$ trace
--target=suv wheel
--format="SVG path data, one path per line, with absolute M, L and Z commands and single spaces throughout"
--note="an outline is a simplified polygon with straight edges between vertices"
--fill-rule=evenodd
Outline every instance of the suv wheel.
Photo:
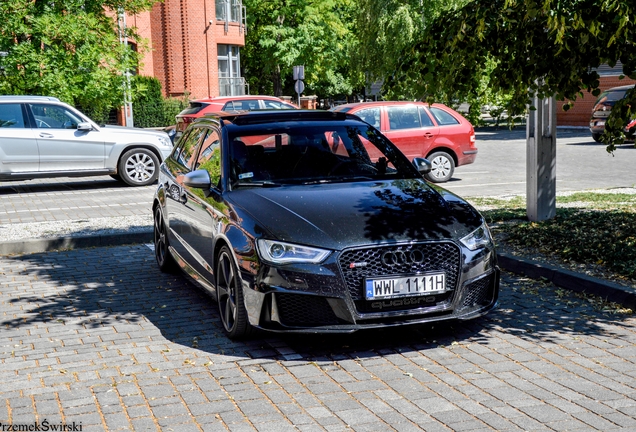
M 132 186 L 144 186 L 152 183 L 157 180 L 158 176 L 159 161 L 157 157 L 152 151 L 141 148 L 135 148 L 126 152 L 119 161 L 118 174 L 125 183 Z
M 449 181 L 453 174 L 455 165 L 453 158 L 448 153 L 440 151 L 431 154 L 426 158 L 431 162 L 432 168 L 430 172 L 424 176 L 431 182 L 439 183 Z

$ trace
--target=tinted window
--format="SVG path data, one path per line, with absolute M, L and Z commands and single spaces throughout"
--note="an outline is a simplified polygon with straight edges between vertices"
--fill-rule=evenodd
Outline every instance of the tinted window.
M 223 109 L 225 111 L 256 110 L 260 108 L 258 100 L 237 100 L 226 103 Z
M 189 102 L 189 107 L 181 111 L 179 115 L 188 115 L 195 114 L 199 112 L 209 104 L 205 103 L 197 102 Z
M 627 90 L 622 90 L 618 91 L 614 90 L 616 91 L 607 91 L 602 93 L 596 103 L 615 102 L 624 98 L 627 92 Z
M 61 129 L 76 129 L 78 124 L 83 121 L 83 120 L 74 113 L 66 108 L 61 106 L 46 104 L 30 104 L 30 106 L 36 122 L 36 127 L 46 129 L 50 128 Z
M 25 124 L 22 111 L 20 104 L 0 104 L 0 127 L 5 128 L 25 128 Z
M 413 178 L 414 170 L 410 162 L 387 140 L 373 128 L 358 122 L 354 125 L 330 124 L 319 125 L 298 123 L 293 124 L 287 123 L 267 125 L 256 128 L 240 128 L 229 132 L 230 148 L 230 179 L 233 186 L 263 186 L 265 181 L 267 184 L 333 182 L 364 178 L 373 179 L 396 178 Z
M 220 141 L 218 132 L 215 130 L 208 130 L 207 135 L 203 141 L 200 149 L 196 164 L 193 168 L 196 169 L 206 169 L 210 175 L 212 185 L 218 185 L 221 177 L 221 162 Z
M 183 136 L 179 141 L 179 145 L 173 156 L 178 163 L 187 168 L 191 167 L 194 161 L 195 153 L 199 140 L 207 130 L 202 128 L 192 129 L 188 134 Z
M 390 106 L 386 108 L 388 116 L 391 130 L 396 130 L 416 128 L 421 127 L 419 114 L 417 106 Z
M 420 117 L 422 126 L 425 127 L 429 127 L 434 126 L 434 124 L 427 111 L 423 107 L 419 107 Z
M 380 127 L 380 107 L 376 108 L 370 108 L 362 109 L 354 114 L 359 117 L 364 121 L 379 129 Z
M 433 107 L 429 107 L 431 112 L 437 120 L 438 125 L 442 126 L 447 125 L 459 124 L 459 121 L 454 117 L 452 115 L 441 109 Z

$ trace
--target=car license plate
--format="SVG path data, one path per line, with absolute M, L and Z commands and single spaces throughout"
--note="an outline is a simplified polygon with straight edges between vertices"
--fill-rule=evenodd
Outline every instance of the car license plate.
M 597 121 L 596 124 L 596 126 L 603 126 L 605 125 L 605 121 Z
M 392 298 L 425 295 L 443 292 L 446 290 L 445 273 L 432 273 L 430 274 L 406 277 L 367 279 L 365 281 L 365 298 L 369 300 L 388 299 Z

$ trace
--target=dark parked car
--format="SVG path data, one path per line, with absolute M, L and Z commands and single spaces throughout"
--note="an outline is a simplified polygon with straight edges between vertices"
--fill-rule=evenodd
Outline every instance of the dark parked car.
M 403 325 L 453 319 L 467 320 L 484 314 L 496 305 L 500 279 L 493 242 L 483 217 L 470 204 L 455 195 L 424 180 L 422 174 L 431 170 L 428 160 L 417 158 L 411 162 L 375 128 L 352 115 L 338 112 L 289 110 L 276 112 L 268 111 L 206 117 L 193 121 L 161 167 L 159 185 L 153 202 L 155 255 L 161 271 L 180 267 L 216 298 L 223 327 L 230 338 L 246 337 L 254 327 L 274 331 L 351 332 L 357 329 Z
M 633 85 L 627 85 L 618 87 L 611 88 L 601 93 L 594 106 L 592 111 L 592 115 L 590 121 L 590 131 L 594 140 L 600 143 L 600 139 L 605 130 L 605 123 L 611 112 L 612 107 L 614 106 L 616 102 L 624 98 L 627 92 L 635 86 Z M 625 128 L 625 132 L 632 137 L 636 128 L 636 120 L 632 120 Z

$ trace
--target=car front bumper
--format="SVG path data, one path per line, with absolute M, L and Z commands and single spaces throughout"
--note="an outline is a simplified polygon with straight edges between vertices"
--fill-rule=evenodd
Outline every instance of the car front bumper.
M 360 276 L 348 274 L 346 250 L 319 265 L 273 266 L 262 265 L 256 274 L 243 274 L 245 303 L 250 322 L 253 326 L 270 331 L 326 333 L 333 332 L 352 332 L 360 329 L 406 325 L 453 319 L 466 320 L 482 316 L 497 305 L 500 272 L 496 264 L 496 257 L 493 249 L 483 249 L 473 252 L 452 244 L 439 260 L 430 263 L 431 269 L 420 268 L 421 271 L 442 270 L 447 274 L 446 292 L 425 295 L 378 300 L 365 300 L 363 291 L 364 277 L 381 277 L 413 274 L 411 270 L 384 269 L 377 266 L 370 266 Z M 442 261 L 448 254 L 457 256 L 457 260 L 452 266 Z

